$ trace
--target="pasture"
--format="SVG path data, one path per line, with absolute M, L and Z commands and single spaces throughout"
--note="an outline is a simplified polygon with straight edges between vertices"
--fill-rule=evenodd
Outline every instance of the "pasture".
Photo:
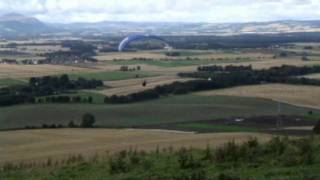
M 66 126 L 71 120 L 78 124 L 80 123 L 82 115 L 88 112 L 96 116 L 96 125 L 99 127 L 120 128 L 141 127 L 173 123 L 201 121 L 237 117 L 245 117 L 269 115 L 278 115 L 277 107 L 278 108 L 277 102 L 271 100 L 256 98 L 225 96 L 209 96 L 187 95 L 178 96 L 166 97 L 156 100 L 130 104 L 117 105 L 97 104 L 47 104 L 23 105 L 0 108 L 0 130 L 25 128 L 27 126 L 36 126 L 40 127 L 44 124 L 60 124 Z M 287 104 L 282 104 L 282 113 L 286 115 L 297 115 L 306 116 L 311 109 L 317 115 L 320 111 L 315 109 L 295 106 Z

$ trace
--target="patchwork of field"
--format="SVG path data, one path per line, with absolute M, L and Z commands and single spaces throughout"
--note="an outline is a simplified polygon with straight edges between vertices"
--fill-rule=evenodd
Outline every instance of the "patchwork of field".
M 243 58 L 264 59 L 272 58 L 273 54 L 269 53 L 249 52 L 237 52 L 229 51 L 231 52 L 223 51 L 215 51 L 195 50 L 177 50 L 179 51 L 181 55 L 176 57 L 168 56 L 164 54 L 169 51 L 150 51 L 128 52 L 120 52 L 104 53 L 100 53 L 98 56 L 94 57 L 101 61 L 123 60 L 127 60 L 143 58 L 148 59 L 170 59 L 174 60 L 188 57 L 192 58 L 205 59 L 236 59 L 241 57 Z
M 126 80 L 112 81 L 108 81 L 104 84 L 110 88 L 108 88 L 103 90 L 93 91 L 101 94 L 109 96 L 114 95 L 127 95 L 133 93 L 139 92 L 144 90 L 156 88 L 154 87 L 161 85 L 170 84 L 174 82 L 183 82 L 188 81 L 193 79 L 185 78 L 180 78 L 176 76 L 158 76 L 156 77 L 139 78 Z M 142 86 L 142 85 L 144 81 L 148 83 L 147 84 L 146 86 Z
M 30 161 L 45 160 L 48 158 L 55 158 L 53 159 L 65 158 L 71 155 L 81 154 L 85 155 L 106 154 L 106 152 L 112 153 L 124 150 L 133 149 L 150 151 L 159 148 L 168 148 L 191 147 L 204 148 L 209 144 L 213 147 L 222 145 L 227 142 L 232 141 L 239 143 L 243 142 L 251 138 L 256 138 L 262 142 L 269 140 L 271 135 L 256 133 L 230 133 L 208 134 L 198 134 L 174 131 L 127 129 L 120 130 L 110 129 L 58 129 L 56 130 L 28 130 L 16 131 L 0 132 L 0 163 L 16 161 Z
M 254 97 L 270 99 L 296 105 L 301 106 L 320 109 L 320 87 L 314 86 L 291 85 L 275 84 L 266 84 L 264 85 L 260 85 L 244 86 L 226 89 L 225 89 L 195 93 L 199 95 L 209 96 L 224 95 L 231 96 Z
M 96 124 L 98 127 L 121 128 L 136 128 L 154 125 L 189 122 L 214 120 L 224 118 L 261 116 L 269 115 L 273 116 L 278 114 L 277 108 L 278 108 L 277 102 L 270 100 L 257 98 L 226 96 L 210 96 L 188 95 L 183 95 L 179 96 L 170 96 L 151 101 L 128 104 L 115 105 L 101 104 L 45 104 L 23 105 L 0 108 L 0 129 L 15 129 L 24 128 L 30 126 L 42 127 L 43 124 L 60 124 L 66 126 L 70 121 L 74 121 L 76 124 L 80 124 L 82 115 L 89 112 L 96 117 Z M 287 104 L 282 104 L 282 114 L 289 115 L 306 116 L 311 109 L 316 114 L 320 114 L 320 111 L 315 109 L 295 106 Z

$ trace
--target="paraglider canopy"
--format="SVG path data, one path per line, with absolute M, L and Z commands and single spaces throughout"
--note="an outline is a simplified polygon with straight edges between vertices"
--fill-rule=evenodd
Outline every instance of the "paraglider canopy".
M 119 45 L 118 49 L 120 52 L 125 50 L 130 43 L 134 41 L 148 39 L 153 39 L 161 41 L 165 44 L 166 47 L 170 47 L 168 43 L 163 39 L 160 37 L 154 35 L 150 35 L 146 34 L 148 35 L 131 35 L 122 40 Z

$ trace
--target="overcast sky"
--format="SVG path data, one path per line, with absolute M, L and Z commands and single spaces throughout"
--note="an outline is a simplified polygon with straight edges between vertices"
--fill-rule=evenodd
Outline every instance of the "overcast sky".
M 106 20 L 113 21 L 172 21 L 195 22 L 238 22 L 259 21 L 286 20 L 290 19 L 301 20 L 320 19 L 320 0 L 0 0 L 0 13 L 4 14 L 14 12 L 36 17 L 43 21 L 50 22 L 61 22 L 65 23 L 72 22 L 94 22 Z

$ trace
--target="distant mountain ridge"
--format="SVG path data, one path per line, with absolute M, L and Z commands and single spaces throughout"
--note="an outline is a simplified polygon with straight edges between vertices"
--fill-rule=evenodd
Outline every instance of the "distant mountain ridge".
M 11 14 L 7 14 L 0 17 L 0 37 L 14 37 L 33 36 L 38 35 L 43 33 L 47 33 L 52 31 L 52 28 L 50 27 L 46 24 L 33 17 L 28 17 L 20 14 L 14 13 L 9 13 Z
M 10 13 L 0 17 L 0 38 L 5 38 L 35 36 L 46 34 L 66 33 L 80 35 L 100 35 L 113 34 L 120 35 L 136 33 L 149 33 L 163 35 L 225 35 L 248 34 L 281 33 L 304 32 L 320 32 L 320 20 L 306 21 L 300 21 L 290 20 L 266 22 L 231 23 L 203 23 L 163 22 L 122 22 L 106 21 L 94 23 L 88 23 L 52 24 L 42 22 L 35 18 L 26 16 L 16 13 Z

